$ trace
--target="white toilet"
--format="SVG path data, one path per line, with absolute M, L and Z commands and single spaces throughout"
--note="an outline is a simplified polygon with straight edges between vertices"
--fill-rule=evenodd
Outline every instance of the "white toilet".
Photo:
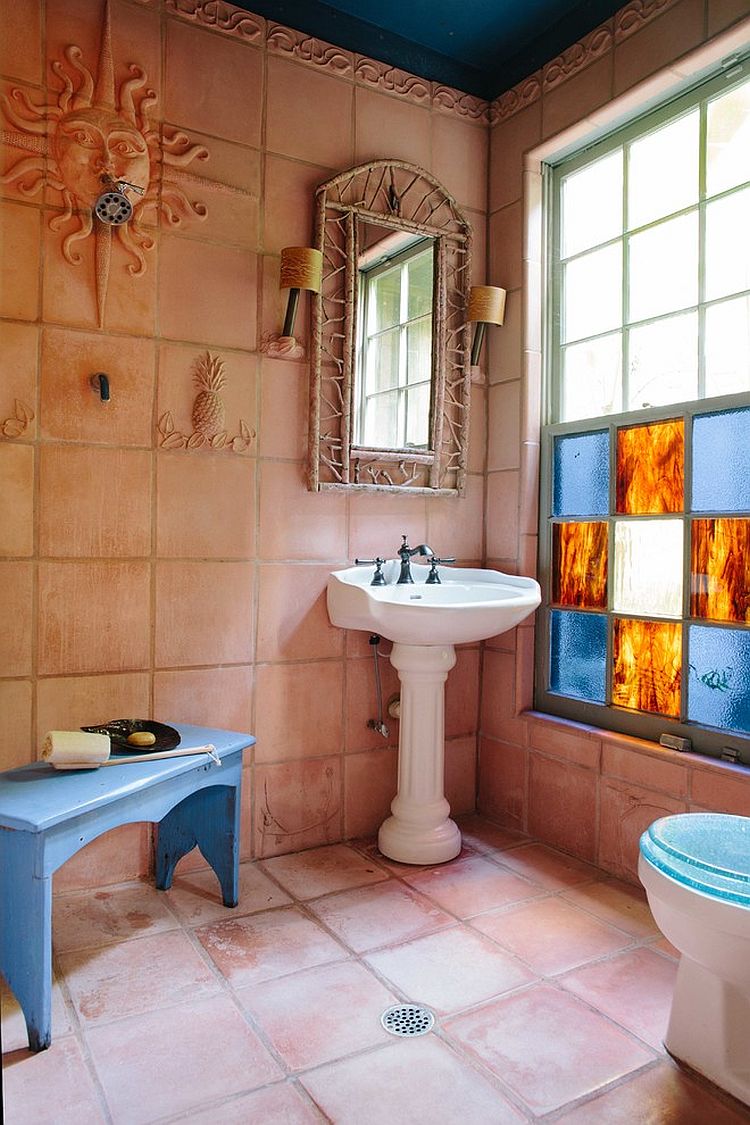
M 646 890 L 651 912 L 664 935 L 681 953 L 665 1046 L 671 1054 L 750 1106 L 750 818 L 709 813 L 671 815 L 655 821 L 640 839 L 639 876 Z

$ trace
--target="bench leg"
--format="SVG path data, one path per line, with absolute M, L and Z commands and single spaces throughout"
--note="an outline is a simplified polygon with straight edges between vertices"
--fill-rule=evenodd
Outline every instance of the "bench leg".
M 240 786 L 213 786 L 192 794 L 177 805 L 158 823 L 155 864 L 155 881 L 157 889 L 167 890 L 171 887 L 175 866 L 180 859 L 197 845 L 219 879 L 224 906 L 237 906 L 239 889 L 239 836 Z
M 51 1041 L 51 995 L 52 977 L 51 954 L 51 877 L 41 878 L 33 872 L 43 867 L 35 865 L 35 853 L 44 843 L 28 833 L 5 830 L 0 836 L 0 968 L 22 1009 L 26 1023 L 30 1050 L 36 1052 L 49 1048 Z

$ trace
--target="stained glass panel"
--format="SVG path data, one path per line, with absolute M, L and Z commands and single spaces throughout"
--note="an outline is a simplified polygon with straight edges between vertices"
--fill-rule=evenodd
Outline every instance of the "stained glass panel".
M 617 435 L 616 508 L 618 513 L 633 515 L 682 512 L 683 508 L 684 480 L 684 428 L 682 419 L 672 419 L 664 422 L 618 429 Z
M 748 519 L 694 519 L 692 527 L 691 568 L 691 616 L 719 621 L 739 621 L 750 622 L 750 523 Z
M 689 632 L 688 720 L 709 726 L 720 727 L 744 733 L 750 732 L 750 631 L 690 625 Z
M 676 622 L 659 622 L 618 618 L 614 619 L 613 646 L 612 703 L 633 710 L 659 713 L 678 718 L 680 712 L 681 652 L 682 625 Z
M 609 511 L 609 434 L 607 430 L 556 438 L 554 446 L 554 481 L 553 514 L 557 516 L 583 516 L 606 515 Z
M 750 410 L 742 409 L 698 415 L 693 421 L 692 472 L 692 509 L 697 512 L 727 512 L 750 511 L 750 474 L 747 466 L 750 447 Z
M 608 525 L 604 522 L 579 522 L 573 523 L 555 524 L 553 528 L 553 591 L 552 600 L 555 604 L 596 609 L 607 609 Z
M 615 612 L 662 617 L 682 617 L 683 565 L 683 521 L 678 519 L 671 520 L 617 521 L 615 525 L 614 588 L 613 608 Z
M 550 645 L 550 687 L 553 692 L 593 702 L 605 703 L 606 616 L 575 611 L 553 610 L 551 616 Z

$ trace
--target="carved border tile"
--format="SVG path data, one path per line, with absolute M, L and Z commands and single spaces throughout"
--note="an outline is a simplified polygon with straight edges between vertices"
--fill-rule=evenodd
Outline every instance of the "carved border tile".
M 436 83 L 432 83 L 432 104 L 434 108 L 453 113 L 481 123 L 489 122 L 490 103 L 476 96 L 465 93 L 457 89 Z
M 427 80 L 365 56 L 355 55 L 355 80 L 362 84 L 376 87 L 386 92 L 397 94 L 421 105 L 429 104 L 431 99 L 431 83 Z
M 280 24 L 268 24 L 266 42 L 268 49 L 292 55 L 296 59 L 334 73 L 337 77 L 352 78 L 354 68 L 354 56 L 351 52 Z
M 221 0 L 164 0 L 167 13 L 197 24 L 235 36 L 247 42 L 262 46 L 264 40 L 266 25 L 265 19 Z
M 614 21 L 614 32 L 615 44 L 621 43 L 653 19 L 674 5 L 678 0 L 633 0 L 615 13 Z
M 532 104 L 541 96 L 542 88 L 542 72 L 538 71 L 498 97 L 490 106 L 490 123 L 494 125 L 500 121 L 506 120 L 521 110 Z
M 547 93 L 579 71 L 613 49 L 613 21 L 608 21 L 585 36 L 543 67 L 542 74 L 542 90 Z

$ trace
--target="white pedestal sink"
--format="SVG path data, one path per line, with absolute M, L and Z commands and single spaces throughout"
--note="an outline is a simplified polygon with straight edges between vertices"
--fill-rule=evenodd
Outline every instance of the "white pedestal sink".
M 461 849 L 460 831 L 449 817 L 450 809 L 444 795 L 444 683 L 456 660 L 454 645 L 482 640 L 508 630 L 533 613 L 542 598 L 535 580 L 482 569 L 453 568 L 441 571 L 441 584 L 426 584 L 428 566 L 413 566 L 414 584 L 396 584 L 400 563 L 394 561 L 384 564 L 385 586 L 371 586 L 372 568 L 351 567 L 330 574 L 326 597 L 330 619 L 335 626 L 378 634 L 394 642 L 390 659 L 401 680 L 398 792 L 391 805 L 392 814 L 380 828 L 378 842 L 381 853 L 397 861 L 412 864 L 437 864 L 454 858 Z

